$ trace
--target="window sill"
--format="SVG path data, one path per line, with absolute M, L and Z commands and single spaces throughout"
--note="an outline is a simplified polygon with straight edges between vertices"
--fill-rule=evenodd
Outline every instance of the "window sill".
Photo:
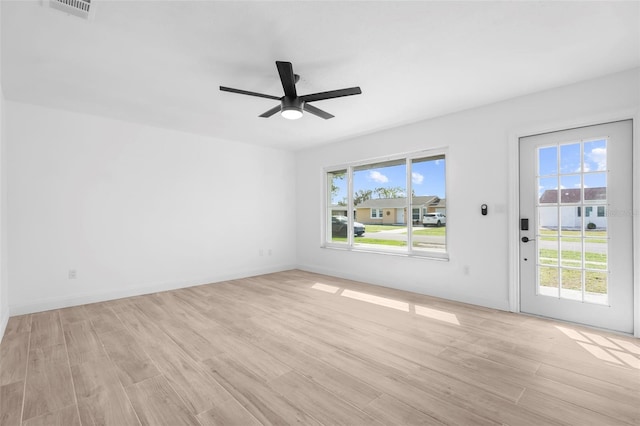
M 426 253 L 385 250 L 378 250 L 367 247 L 352 247 L 330 244 L 325 244 L 320 247 L 324 249 L 362 253 L 366 253 L 390 256 L 424 259 L 427 260 L 440 261 L 449 262 L 449 257 L 448 253 L 425 252 Z

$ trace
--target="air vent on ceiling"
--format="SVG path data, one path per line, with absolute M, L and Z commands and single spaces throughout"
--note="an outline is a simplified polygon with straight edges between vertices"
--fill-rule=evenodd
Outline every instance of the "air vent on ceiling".
M 44 5 L 47 6 L 47 4 L 52 8 L 86 19 L 93 19 L 93 8 L 91 0 L 44 0 Z

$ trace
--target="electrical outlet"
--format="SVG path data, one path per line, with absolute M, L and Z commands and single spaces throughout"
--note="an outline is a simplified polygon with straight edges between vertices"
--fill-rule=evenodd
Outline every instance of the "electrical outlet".
M 68 279 L 76 279 L 77 277 L 77 271 L 74 269 L 70 269 L 68 272 Z

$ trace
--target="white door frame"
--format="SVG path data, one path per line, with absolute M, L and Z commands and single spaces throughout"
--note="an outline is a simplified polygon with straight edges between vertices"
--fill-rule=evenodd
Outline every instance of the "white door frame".
M 519 173 L 519 138 L 528 136 L 588 126 L 629 119 L 633 120 L 633 197 L 633 235 L 634 265 L 640 265 L 640 198 L 639 194 L 640 184 L 640 109 L 631 109 L 608 114 L 597 115 L 586 119 L 576 119 L 519 128 L 509 133 L 508 144 L 508 227 L 509 279 L 509 308 L 511 312 L 520 312 L 520 297 L 519 214 Z M 640 268 L 634 268 L 634 336 L 640 338 Z

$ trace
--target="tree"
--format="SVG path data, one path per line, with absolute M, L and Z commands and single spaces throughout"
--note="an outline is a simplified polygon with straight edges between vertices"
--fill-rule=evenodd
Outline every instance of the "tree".
M 332 173 L 331 186 L 331 199 L 335 198 L 338 194 L 340 190 L 340 187 L 335 184 L 336 180 L 344 180 L 345 176 L 345 172 L 334 172 Z
M 355 192 L 354 197 L 354 206 L 355 206 L 372 198 L 373 191 L 369 189 L 370 190 L 366 190 L 360 189 Z
M 405 190 L 401 187 L 390 187 L 386 188 L 384 187 L 374 188 L 373 192 L 377 195 L 377 198 L 401 198 L 405 196 Z

